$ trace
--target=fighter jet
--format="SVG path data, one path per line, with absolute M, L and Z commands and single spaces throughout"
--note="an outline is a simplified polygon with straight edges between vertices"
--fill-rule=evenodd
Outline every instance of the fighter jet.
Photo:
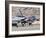
M 30 26 L 36 19 L 37 21 L 40 20 L 35 17 L 37 16 L 24 16 L 20 10 L 19 8 L 19 10 L 21 15 L 17 16 L 13 16 L 12 19 L 12 25 L 15 25 L 17 27 L 19 26 L 16 24 L 21 23 L 22 25 L 23 26 L 25 25 L 23 24 L 29 23 Z

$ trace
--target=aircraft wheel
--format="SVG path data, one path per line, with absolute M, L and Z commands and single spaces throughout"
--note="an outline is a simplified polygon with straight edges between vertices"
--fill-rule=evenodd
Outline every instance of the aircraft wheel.
M 29 23 L 29 27 L 31 24 L 33 23 Z
M 21 23 L 23 27 L 24 27 L 24 23 Z
M 18 27 L 19 26 L 15 23 L 16 24 L 12 24 L 12 26 L 14 26 Z

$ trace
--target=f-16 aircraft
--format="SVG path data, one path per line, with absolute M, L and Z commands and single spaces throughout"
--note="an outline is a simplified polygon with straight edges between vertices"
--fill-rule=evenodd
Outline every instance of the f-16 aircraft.
M 16 24 L 21 23 L 22 25 L 23 27 L 25 23 L 29 23 L 30 26 L 35 20 L 39 21 L 40 20 L 35 17 L 37 16 L 23 16 L 22 11 L 21 13 L 20 8 L 19 10 L 21 15 L 19 16 L 13 16 L 12 19 L 12 25 L 15 25 L 17 27 L 19 26 Z

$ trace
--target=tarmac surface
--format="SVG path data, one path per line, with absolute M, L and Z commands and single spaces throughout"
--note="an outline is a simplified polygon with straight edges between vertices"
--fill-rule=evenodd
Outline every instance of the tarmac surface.
M 14 26 L 12 26 L 12 31 L 22 31 L 33 30 L 40 30 L 40 23 L 38 22 L 34 22 L 36 23 L 31 23 L 33 24 L 29 26 L 29 24 L 28 23 L 23 26 L 20 24 L 18 24 L 18 27 Z

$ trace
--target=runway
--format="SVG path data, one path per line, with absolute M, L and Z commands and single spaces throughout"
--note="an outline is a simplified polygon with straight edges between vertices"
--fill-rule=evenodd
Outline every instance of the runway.
M 22 25 L 17 26 L 19 27 L 13 26 L 12 27 L 12 31 L 23 31 L 34 30 L 40 30 L 40 24 L 37 22 L 38 23 L 34 22 L 36 23 L 31 23 L 33 24 L 29 26 L 28 23 L 22 27 Z

